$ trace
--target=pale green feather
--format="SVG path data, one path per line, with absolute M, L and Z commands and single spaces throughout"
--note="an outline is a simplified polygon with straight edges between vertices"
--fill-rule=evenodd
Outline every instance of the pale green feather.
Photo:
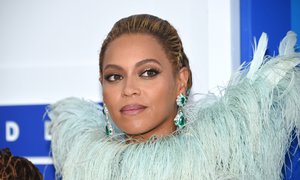
M 294 43 L 287 43 L 284 39 L 283 52 L 279 57 L 267 58 L 261 55 L 266 48 L 266 43 L 258 45 L 259 58 L 255 58 L 250 72 L 246 69 L 234 76 L 224 91 L 221 96 L 211 94 L 197 102 L 191 102 L 184 108 L 188 121 L 185 128 L 166 137 L 160 138 L 154 137 L 147 142 L 139 143 L 126 143 L 122 135 L 112 138 L 107 138 L 104 131 L 105 119 L 100 106 L 94 103 L 75 98 L 68 98 L 50 106 L 49 115 L 52 121 L 51 129 L 52 135 L 52 147 L 54 163 L 58 177 L 62 176 L 64 180 L 79 180 L 84 179 L 88 180 L 101 179 L 108 180 L 112 179 L 125 180 L 185 179 L 189 180 L 198 179 L 269 179 L 276 180 L 282 177 L 281 170 L 284 164 L 284 159 L 291 141 L 290 136 L 292 131 L 296 128 L 296 132 L 299 138 L 300 118 L 300 75 L 299 68 L 295 66 L 300 63 L 300 53 L 291 52 L 290 47 Z M 293 42 L 295 37 L 288 34 L 289 41 Z M 247 72 L 252 74 L 245 76 Z

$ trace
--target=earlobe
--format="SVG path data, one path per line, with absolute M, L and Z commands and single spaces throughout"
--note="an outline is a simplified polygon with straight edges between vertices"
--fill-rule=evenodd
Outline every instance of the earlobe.
M 182 93 L 186 95 L 187 87 L 187 85 L 189 77 L 190 74 L 188 69 L 185 67 L 184 67 L 180 69 L 178 76 L 178 89 L 179 93 Z

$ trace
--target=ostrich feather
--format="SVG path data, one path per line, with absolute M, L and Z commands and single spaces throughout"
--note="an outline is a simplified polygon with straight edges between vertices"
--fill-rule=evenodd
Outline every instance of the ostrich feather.
M 296 44 L 297 40 L 296 35 L 297 37 L 296 33 L 295 33 L 291 31 L 289 31 L 286 35 L 281 42 L 279 46 L 279 55 L 289 55 L 295 53 L 295 49 L 294 48 Z
M 279 46 L 279 56 L 275 57 L 271 60 L 268 60 L 268 61 L 261 69 L 259 74 L 264 76 L 264 78 L 268 79 L 268 82 L 274 86 L 283 78 L 285 77 L 286 73 L 287 73 L 293 69 L 298 63 L 299 65 L 299 54 L 296 54 L 295 51 L 294 47 L 296 43 L 297 39 L 297 37 L 295 33 L 291 31 L 289 31 L 286 35 L 281 42 Z
M 249 179 L 265 179 L 280 180 L 282 176 L 281 171 L 284 164 L 285 157 L 291 141 L 291 133 L 294 128 L 299 139 L 300 118 L 300 71 L 297 66 L 300 62 L 300 53 L 290 53 L 292 50 L 285 50 L 279 57 L 270 57 L 269 61 L 264 63 L 264 54 L 266 47 L 267 37 L 264 33 L 259 41 L 254 58 L 247 76 L 244 76 L 244 72 L 239 73 L 240 77 L 236 77 L 237 80 L 227 86 L 221 97 L 217 95 L 209 94 L 207 98 L 197 102 L 190 103 L 182 109 L 188 120 L 188 124 L 182 129 L 165 137 L 154 137 L 145 142 L 135 143 L 129 143 L 119 136 L 105 137 L 105 117 L 101 112 L 101 108 L 98 104 L 77 98 L 68 98 L 60 101 L 50 106 L 48 115 L 51 119 L 52 147 L 54 163 L 57 175 L 65 180 L 97 179 L 110 180 L 151 180 L 159 179 L 166 180 L 173 179 L 202 180 Z M 290 36 L 281 43 L 289 45 L 281 45 L 282 49 L 289 49 L 292 43 L 288 43 L 295 37 Z
M 255 41 L 255 46 L 253 58 L 251 63 L 249 71 L 247 75 L 248 78 L 254 80 L 254 78 L 255 74 L 262 64 L 264 59 L 265 54 L 267 47 L 268 40 L 267 35 L 266 33 L 262 33 L 261 37 L 260 38 L 257 47 Z

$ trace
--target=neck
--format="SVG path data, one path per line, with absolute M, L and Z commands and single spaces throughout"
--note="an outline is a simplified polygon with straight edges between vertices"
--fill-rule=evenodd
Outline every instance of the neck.
M 170 121 L 165 122 L 157 127 L 155 127 L 149 131 L 138 134 L 127 134 L 127 142 L 130 143 L 140 142 L 144 142 L 155 136 L 156 137 L 163 137 L 167 136 L 171 134 L 175 131 L 176 131 L 176 127 L 173 121 L 173 119 L 169 120 Z

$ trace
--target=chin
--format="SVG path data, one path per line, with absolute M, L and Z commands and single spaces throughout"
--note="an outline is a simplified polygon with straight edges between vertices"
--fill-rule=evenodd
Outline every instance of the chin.
M 130 130 L 124 130 L 123 132 L 128 135 L 134 136 L 143 134 L 146 132 L 139 129 L 135 129 L 137 130 L 133 129 L 132 129 Z
M 132 127 L 127 129 L 126 127 L 126 129 L 122 129 L 124 133 L 131 136 L 135 136 L 144 134 L 149 132 L 150 131 L 152 130 L 150 129 L 148 129 L 144 127 L 139 127 L 141 126 L 137 127 L 133 127 L 132 125 Z

